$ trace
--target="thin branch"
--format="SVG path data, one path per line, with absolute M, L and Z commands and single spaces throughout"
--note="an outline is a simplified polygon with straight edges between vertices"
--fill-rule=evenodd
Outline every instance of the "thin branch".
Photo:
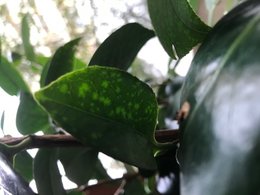
M 72 136 L 70 135 L 64 135 L 58 134 L 56 135 L 44 135 L 40 136 L 32 135 L 21 137 L 16 137 L 6 136 L 2 138 L 0 138 L 0 143 L 6 144 L 11 146 L 14 145 L 21 144 L 19 143 L 26 141 L 24 140 L 28 140 L 29 144 L 27 145 L 26 149 L 38 148 L 49 147 L 87 147 L 87 145 L 84 145 Z M 155 133 L 155 137 L 158 142 L 170 142 L 175 141 L 179 139 L 179 131 L 177 130 L 157 130 Z
M 64 135 L 59 134 L 55 135 L 44 135 L 40 136 L 32 135 L 21 137 L 16 137 L 6 136 L 2 138 L 0 138 L 0 143 L 3 143 L 9 145 L 16 145 L 27 139 L 30 141 L 30 144 L 27 149 L 37 148 L 48 147 L 76 147 L 83 146 L 83 144 L 82 144 L 72 136 L 70 135 Z
M 79 191 L 86 191 L 91 190 L 95 188 L 99 188 L 98 187 L 106 185 L 111 184 L 118 182 L 122 182 L 123 180 L 127 182 L 138 177 L 139 175 L 140 177 L 139 173 L 135 173 L 131 174 L 124 174 L 123 177 L 115 179 L 110 179 L 101 181 L 96 184 L 92 185 L 88 185 L 88 184 L 80 186 L 79 189 Z

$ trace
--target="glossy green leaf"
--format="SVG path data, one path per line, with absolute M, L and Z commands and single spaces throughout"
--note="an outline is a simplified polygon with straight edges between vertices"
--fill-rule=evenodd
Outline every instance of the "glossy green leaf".
M 40 104 L 50 113 L 51 117 L 67 131 L 77 138 L 83 143 L 92 146 L 108 155 L 125 162 L 149 169 L 155 169 L 155 162 L 153 157 L 151 145 L 154 140 L 154 132 L 157 115 L 157 104 L 155 96 L 150 87 L 128 73 L 114 68 L 92 66 L 88 68 L 70 73 L 62 77 L 48 86 L 39 91 L 35 95 Z
M 17 194 L 15 195 L 19 194 L 34 195 L 33 191 L 30 188 L 28 183 L 24 181 L 22 177 L 14 171 L 11 164 L 8 159 L 4 154 L 0 153 L 0 179 L 0 189 L 1 194 Z
M 28 182 L 30 182 L 33 178 L 33 159 L 28 152 L 24 151 L 21 152 L 15 155 L 13 163 L 14 169 Z
M 224 17 L 214 28 L 200 48 L 194 59 L 183 88 L 182 102 L 188 102 L 190 106 L 189 114 L 187 118 L 181 126 L 182 134 L 181 144 L 178 155 L 182 173 L 181 189 L 182 195 L 199 195 L 203 194 L 218 195 L 235 195 L 258 194 L 260 190 L 259 184 L 260 180 L 259 176 L 260 164 L 260 106 L 259 99 L 260 95 L 259 91 L 260 77 L 260 1 L 258 0 L 251 0 L 241 4 Z
M 154 32 L 151 30 L 145 28 L 137 23 L 131 23 L 125 25 L 113 33 L 102 43 L 94 54 L 92 58 L 89 63 L 89 65 L 97 65 L 115 67 L 125 70 L 127 70 L 135 58 L 137 54 L 144 44 L 150 39 L 154 36 Z
M 74 64 L 74 58 L 75 48 L 79 42 L 81 38 L 77 38 L 67 43 L 63 46 L 58 49 L 57 50 L 49 63 L 46 64 L 42 73 L 41 78 L 41 86 L 44 86 L 55 80 L 59 77 L 66 73 L 67 73 L 73 70 Z
M 26 56 L 28 60 L 33 61 L 35 60 L 35 56 L 34 49 L 30 42 L 30 29 L 28 21 L 28 16 L 30 15 L 26 15 L 22 18 L 21 27 L 21 37 L 23 42 L 22 42 L 23 44 L 25 55 Z
M 187 54 L 194 46 L 203 41 L 203 40 L 208 33 L 211 28 L 204 24 L 200 19 L 194 12 L 187 1 L 188 0 L 166 0 L 162 1 L 154 0 L 148 0 L 148 6 L 150 15 L 154 28 L 159 39 L 162 45 L 170 57 L 174 58 L 178 57 L 180 58 Z
M 34 167 L 33 165 L 34 171 L 34 179 L 35 179 L 38 192 L 41 195 L 65 195 L 66 193 L 63 187 L 60 174 L 58 169 L 57 162 L 57 157 L 56 150 L 54 149 L 40 149 L 35 157 L 34 162 Z
M 29 92 L 29 89 L 27 85 L 20 74 L 17 70 L 13 65 L 14 64 L 9 63 L 8 60 L 3 57 L 1 57 L 0 62 L 0 87 L 8 93 L 8 94 L 13 95 L 17 95 L 20 90 Z
M 39 106 L 30 93 L 22 92 L 20 94 L 20 102 L 17 113 L 16 118 L 16 125 L 19 132 L 24 135 L 31 134 L 32 134 L 38 131 L 42 131 L 49 126 L 49 123 L 48 114 Z
M 96 166 L 99 160 L 98 157 L 98 152 L 90 149 L 88 147 L 87 149 L 83 148 L 60 148 L 59 151 L 59 159 L 63 165 L 64 169 L 65 169 L 66 175 L 70 180 L 74 182 L 79 186 L 88 183 L 89 179 L 93 178 L 95 172 L 98 171 Z M 107 178 L 103 178 L 101 179 L 105 179 Z

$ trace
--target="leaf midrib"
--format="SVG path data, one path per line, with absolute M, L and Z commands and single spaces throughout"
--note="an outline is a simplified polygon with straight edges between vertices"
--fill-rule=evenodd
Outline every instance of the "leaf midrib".
M 120 121 L 121 122 L 114 120 L 113 120 L 109 118 L 95 114 L 95 113 L 87 111 L 88 110 L 84 110 L 80 108 L 76 107 L 72 105 L 66 104 L 62 102 L 56 101 L 55 99 L 49 98 L 45 96 L 44 97 L 45 101 L 50 101 L 57 104 L 67 107 L 71 109 L 85 113 L 87 115 L 93 116 L 99 119 L 113 123 L 116 123 L 123 127 L 127 127 L 128 129 L 132 129 L 136 132 L 142 135 L 143 135 L 140 130 L 139 130 L 135 128 L 130 124 L 124 123 Z M 49 113 L 48 110 L 47 112 Z

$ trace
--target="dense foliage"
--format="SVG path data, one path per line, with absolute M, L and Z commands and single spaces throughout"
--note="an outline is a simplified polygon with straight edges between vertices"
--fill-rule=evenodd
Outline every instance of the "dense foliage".
M 76 47 L 82 41 L 81 37 L 70 41 L 57 49 L 51 58 L 37 55 L 30 42 L 30 26 L 26 15 L 22 20 L 22 38 L 24 49 L 24 56 L 10 59 L 1 54 L 0 69 L 0 85 L 9 95 L 20 95 L 20 103 L 17 113 L 16 124 L 19 132 L 26 136 L 15 141 L 8 137 L 2 140 L 0 147 L 0 184 L 4 191 L 14 194 L 35 194 L 28 186 L 29 181 L 35 180 L 38 192 L 43 195 L 78 194 L 130 194 L 139 195 L 152 194 L 195 195 L 207 194 L 214 195 L 250 195 L 259 193 L 260 132 L 259 115 L 260 117 L 259 90 L 260 58 L 258 54 L 260 47 L 260 0 L 249 0 L 238 5 L 226 15 L 212 28 L 201 21 L 189 4 L 196 8 L 197 3 L 180 0 L 148 0 L 147 4 L 154 30 L 148 29 L 137 23 L 129 23 L 116 30 L 98 47 L 87 65 L 75 56 Z M 169 78 L 162 85 L 154 87 L 149 80 L 144 81 L 132 75 L 130 71 L 137 54 L 147 41 L 157 36 L 168 55 L 177 62 L 191 50 L 198 50 L 194 58 L 190 69 L 185 79 L 179 77 L 174 73 L 169 73 Z M 41 89 L 33 93 L 23 76 L 19 71 L 19 61 L 22 57 L 31 62 L 40 66 L 40 83 Z M 111 179 L 98 157 L 99 151 L 122 162 L 128 171 L 121 179 Z M 61 162 L 69 179 L 77 184 L 78 188 L 66 190 L 63 185 L 57 161 Z M 179 130 L 167 130 L 166 118 L 174 121 L 176 110 L 180 110 L 177 117 L 180 126 Z M 40 148 L 33 159 L 26 150 L 35 147 Z M 88 182 L 91 178 L 100 181 L 97 185 L 89 186 Z M 210 11 L 217 1 L 206 1 Z M 39 132 L 43 132 L 43 136 L 34 136 Z M 1 127 L 4 120 L 4 114 L 1 120 Z M 199 48 L 193 48 L 200 43 Z

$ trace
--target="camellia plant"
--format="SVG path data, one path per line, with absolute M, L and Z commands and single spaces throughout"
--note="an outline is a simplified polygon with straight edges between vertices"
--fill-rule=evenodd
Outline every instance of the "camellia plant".
M 41 89 L 33 94 L 15 64 L 15 60 L 11 61 L 1 54 L 0 69 L 0 85 L 9 95 L 20 95 L 20 104 L 17 112 L 16 121 L 17 128 L 24 137 L 16 138 L 7 136 L 1 139 L 0 152 L 0 189 L 7 194 L 35 194 L 29 187 L 28 183 L 34 178 L 39 195 L 87 194 L 96 195 L 117 195 L 121 194 L 132 195 L 158 194 L 187 195 L 251 195 L 260 193 L 260 121 L 259 84 L 260 78 L 260 0 L 249 0 L 241 3 L 221 18 L 213 28 L 205 24 L 195 13 L 188 2 L 184 0 L 148 0 L 147 4 L 154 30 L 148 29 L 137 23 L 129 23 L 112 33 L 98 48 L 87 65 L 75 57 L 75 50 L 81 38 L 75 39 L 58 48 L 51 58 L 38 57 L 30 43 L 29 25 L 26 16 L 22 21 L 22 37 L 26 60 L 42 65 L 40 83 Z M 190 69 L 184 80 L 174 76 L 155 90 L 148 83 L 137 78 L 128 71 L 139 51 L 147 41 L 156 36 L 171 59 L 180 59 L 199 44 Z M 98 158 L 99 151 L 124 163 L 128 171 L 122 178 L 111 179 Z M 75 189 L 65 190 L 62 181 L 57 161 L 61 162 L 65 170 L 66 176 L 79 186 Z M 162 124 L 166 117 L 174 117 L 177 110 L 178 130 L 163 130 L 166 126 Z M 39 148 L 35 158 L 31 157 L 27 151 L 32 148 Z M 158 186 L 166 177 L 168 182 L 164 183 L 164 192 L 158 191 Z M 98 179 L 98 184 L 88 185 L 89 179 Z M 34 135 L 39 131 L 44 132 L 42 136 Z M 5 118 L 1 118 L 1 126 Z

